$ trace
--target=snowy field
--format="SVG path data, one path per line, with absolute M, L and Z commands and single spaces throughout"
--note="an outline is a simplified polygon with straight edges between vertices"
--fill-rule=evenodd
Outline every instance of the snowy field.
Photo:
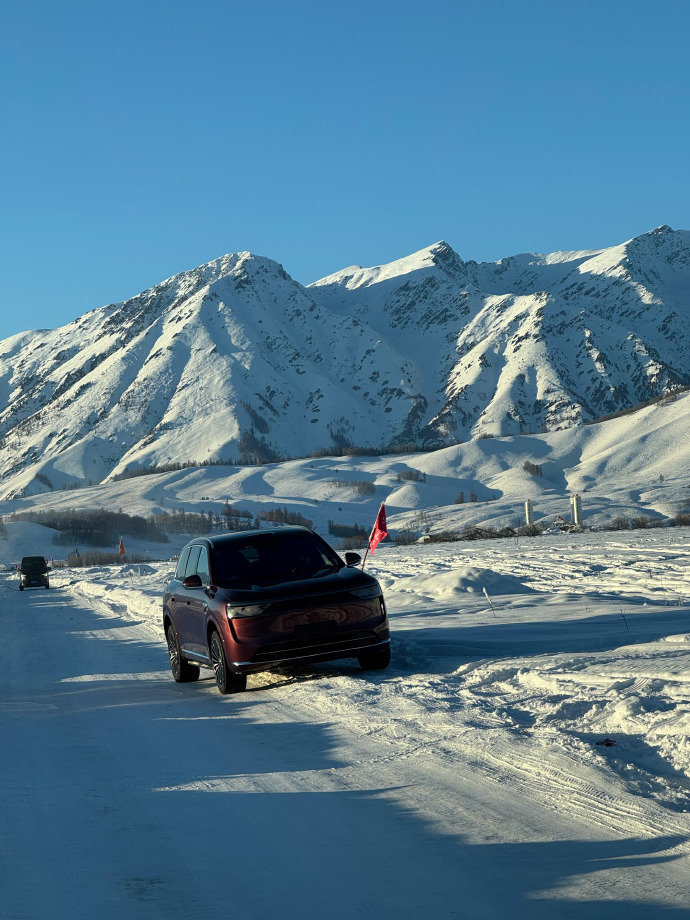
M 570 517 L 570 495 L 576 491 L 582 496 L 583 522 L 588 529 L 606 526 L 617 516 L 645 518 L 662 522 L 690 508 L 690 393 L 676 399 L 607 421 L 545 434 L 481 439 L 426 453 L 372 457 L 323 457 L 249 467 L 216 466 L 154 474 L 117 482 L 107 482 L 70 491 L 51 492 L 0 501 L 0 512 L 105 508 L 140 515 L 179 510 L 222 513 L 226 501 L 254 515 L 281 506 L 312 521 L 316 531 L 328 537 L 328 521 L 371 528 L 381 502 L 385 502 L 391 530 L 411 530 L 418 535 L 482 525 L 518 527 L 525 523 L 524 500 L 533 500 L 535 522 L 550 526 L 559 516 Z M 9 523 L 7 541 L 0 540 L 0 562 L 17 561 L 19 547 L 27 544 L 24 523 Z M 56 557 L 66 551 L 52 542 L 56 532 L 47 530 L 41 535 L 31 533 L 33 551 Z M 153 548 L 158 558 L 168 558 L 179 546 L 179 541 Z M 542 476 L 533 476 L 523 468 L 526 461 L 540 467 Z M 404 478 L 418 471 L 420 482 Z M 131 551 L 142 551 L 146 547 L 132 544 Z M 464 504 L 455 503 L 462 493 Z
M 690 528 L 619 534 L 591 534 L 397 548 L 381 545 L 368 566 L 383 585 L 391 615 L 393 659 L 389 672 L 371 675 L 347 661 L 250 676 L 248 693 L 223 699 L 209 676 L 196 685 L 175 685 L 170 678 L 160 622 L 161 590 L 173 567 L 169 564 L 98 568 L 55 574 L 56 591 L 14 594 L 14 578 L 6 578 L 0 604 L 12 665 L 3 673 L 2 735 L 11 739 L 2 756 L 3 840 L 9 854 L 3 918 L 213 916 L 235 901 L 245 917 L 497 918 L 688 918 L 690 908 Z M 58 843 L 58 861 L 43 875 L 37 874 L 35 833 L 42 820 L 42 844 Z

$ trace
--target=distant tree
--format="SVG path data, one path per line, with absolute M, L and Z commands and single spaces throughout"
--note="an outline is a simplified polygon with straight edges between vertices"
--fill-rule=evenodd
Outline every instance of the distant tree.
M 471 490 L 469 498 L 470 502 L 476 502 L 478 501 L 476 493 L 472 491 Z
M 523 469 L 531 475 L 533 476 L 542 477 L 542 465 L 534 463 L 526 459 L 523 464 Z
M 312 528 L 313 522 L 297 512 L 289 512 L 286 506 L 261 511 L 259 516 L 260 520 L 266 520 L 278 524 L 300 525 L 308 528 Z
M 336 480 L 329 480 L 329 485 L 339 489 L 352 488 L 356 491 L 357 494 L 375 494 L 376 490 L 374 483 L 366 480 L 353 480 L 340 479 Z
M 328 520 L 328 532 L 332 535 L 344 538 L 356 538 L 361 539 L 367 537 L 367 532 L 364 526 L 356 524 L 350 525 L 342 524 L 338 524 L 331 520 Z
M 455 501 L 456 504 L 461 504 L 465 503 L 465 499 L 464 492 L 460 492 L 458 496 Z
M 611 520 L 609 524 L 605 529 L 612 530 L 626 530 L 630 529 L 631 525 L 630 520 L 624 516 L 617 516 Z
M 399 482 L 403 481 L 426 482 L 426 474 L 414 468 L 409 468 L 411 469 L 404 470 L 397 475 L 397 481 Z
M 121 511 L 115 512 L 99 508 L 86 510 L 27 511 L 14 513 L 9 519 L 37 523 L 58 531 L 55 542 L 64 546 L 79 544 L 98 546 L 113 545 L 122 534 L 141 539 L 159 542 L 168 542 L 168 538 L 155 515 L 146 519 L 142 517 L 129 515 Z

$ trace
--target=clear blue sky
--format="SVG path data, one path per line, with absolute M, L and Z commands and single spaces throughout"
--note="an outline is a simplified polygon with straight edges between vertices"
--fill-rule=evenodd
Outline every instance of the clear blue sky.
M 444 2 L 234 2 L 227 0 L 16 2 L 4 4 L 0 58 L 2 94 L 0 338 L 22 329 L 59 325 L 96 306 L 124 299 L 162 279 L 230 251 L 249 249 L 279 260 L 294 277 L 306 283 L 352 263 L 375 264 L 392 260 L 444 237 L 464 258 L 495 259 L 518 252 L 608 246 L 663 223 L 690 229 L 690 5 L 686 2 Z

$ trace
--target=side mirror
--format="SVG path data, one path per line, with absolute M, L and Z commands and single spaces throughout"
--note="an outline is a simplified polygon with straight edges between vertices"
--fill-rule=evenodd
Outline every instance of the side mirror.
M 190 589 L 202 587 L 202 582 L 201 577 L 195 573 L 188 576 L 183 580 L 183 586 Z
M 345 560 L 347 566 L 354 566 L 361 562 L 361 557 L 358 553 L 349 551 L 345 553 Z

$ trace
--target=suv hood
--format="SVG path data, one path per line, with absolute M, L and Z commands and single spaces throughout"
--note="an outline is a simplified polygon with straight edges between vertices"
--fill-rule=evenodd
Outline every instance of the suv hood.
M 365 587 L 378 587 L 378 582 L 374 577 L 357 568 L 344 566 L 337 572 L 318 577 L 263 586 L 253 585 L 251 589 L 219 588 L 219 593 L 223 595 L 228 602 L 235 604 L 252 604 L 290 598 L 317 597 L 321 595 L 338 594 Z

